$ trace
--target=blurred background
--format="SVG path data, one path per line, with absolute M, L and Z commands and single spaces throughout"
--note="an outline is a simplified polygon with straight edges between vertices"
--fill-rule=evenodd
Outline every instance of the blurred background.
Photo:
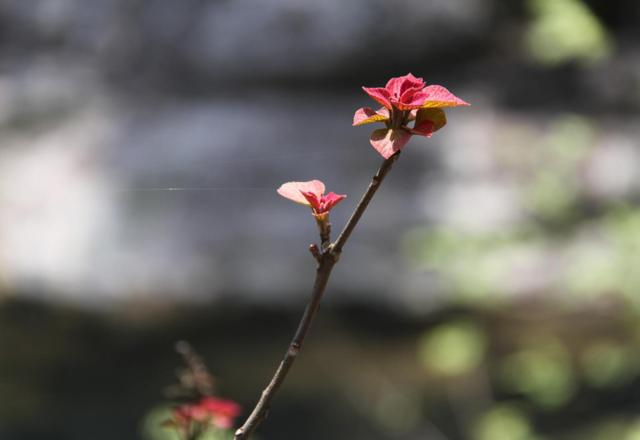
M 335 230 L 341 228 L 381 160 L 368 143 L 369 127 L 351 128 L 354 109 L 375 104 L 360 89 L 409 72 L 450 89 L 473 107 L 448 110 L 449 125 L 431 139 L 413 138 L 346 247 L 309 340 L 256 439 L 640 440 L 640 5 L 637 1 L 555 0 L 261 0 L 3 0 L 0 9 L 0 440 L 134 439 L 169 440 L 177 437 L 159 425 L 168 413 L 163 391 L 182 362 L 172 348 L 178 339 L 190 340 L 217 377 L 218 393 L 250 409 L 281 358 L 307 298 L 315 266 L 306 248 L 317 236 L 309 212 L 277 196 L 275 190 L 283 181 L 321 178 L 330 190 L 350 196 L 331 213 Z

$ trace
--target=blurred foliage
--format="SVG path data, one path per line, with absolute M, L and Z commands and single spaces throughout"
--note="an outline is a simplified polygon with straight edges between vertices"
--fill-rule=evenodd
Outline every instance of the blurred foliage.
M 149 411 L 142 421 L 141 432 L 143 440 L 178 440 L 179 437 L 173 428 L 164 426 L 163 422 L 171 418 L 171 406 L 159 406 Z M 201 435 L 197 440 L 231 440 L 233 437 L 233 432 L 230 430 L 224 430 L 216 428 L 211 428 Z
M 640 289 L 640 273 L 637 269 L 638 256 L 640 255 L 640 209 L 629 206 L 612 210 L 604 215 L 601 220 L 592 222 L 593 234 L 600 239 L 594 242 L 577 244 L 571 252 L 572 264 L 567 273 L 566 281 L 567 291 L 586 296 L 602 293 L 617 293 L 622 295 L 632 303 L 638 304 L 638 293 Z
M 525 184 L 524 205 L 534 214 L 545 219 L 560 221 L 569 217 L 573 214 L 573 209 L 579 196 L 580 184 L 579 176 L 576 172 L 588 154 L 594 147 L 595 130 L 587 118 L 574 115 L 564 115 L 553 122 L 544 136 L 532 147 L 536 149 L 536 160 L 531 175 L 530 181 Z
M 376 421 L 386 432 L 398 434 L 407 432 L 419 425 L 421 421 L 419 394 L 406 389 L 399 389 L 395 387 L 387 387 L 382 394 L 380 399 L 376 402 L 374 416 Z
M 640 440 L 640 419 L 629 425 L 626 434 L 625 432 L 624 440 Z
M 502 173 L 519 175 L 513 189 L 519 196 L 518 205 L 511 207 L 518 220 L 505 227 L 479 231 L 466 229 L 444 223 L 427 228 L 418 228 L 406 234 L 404 242 L 406 254 L 415 265 L 434 271 L 454 297 L 481 307 L 494 304 L 513 295 L 535 291 L 558 291 L 579 301 L 586 301 L 604 295 L 616 295 L 637 305 L 640 288 L 640 272 L 636 270 L 640 246 L 640 209 L 633 205 L 633 194 L 617 199 L 596 199 L 589 193 L 584 171 L 598 149 L 594 133 L 594 123 L 585 117 L 567 115 L 557 117 L 535 144 L 527 147 L 530 151 L 518 162 L 511 158 L 501 163 Z
M 507 124 L 496 131 L 485 162 L 493 164 L 485 179 L 493 185 L 507 185 L 511 195 L 508 221 L 487 227 L 474 227 L 474 222 L 456 222 L 455 212 L 439 217 L 436 223 L 407 232 L 402 243 L 406 256 L 415 268 L 433 276 L 447 300 L 470 311 L 463 320 L 453 317 L 428 329 L 417 342 L 420 360 L 429 376 L 456 378 L 454 391 L 443 387 L 459 420 L 457 424 L 475 440 L 528 440 L 537 439 L 586 440 L 634 439 L 640 437 L 639 423 L 632 416 L 640 401 L 633 394 L 640 380 L 640 270 L 640 209 L 636 203 L 640 188 L 636 184 L 622 185 L 615 179 L 624 179 L 615 165 L 604 168 L 606 179 L 594 178 L 594 169 L 608 152 L 601 144 L 601 122 L 585 115 L 559 114 L 549 116 L 535 130 L 519 128 L 517 124 Z M 530 3 L 541 14 L 558 13 L 547 26 L 557 26 L 572 13 L 589 13 L 582 3 L 562 0 L 555 3 L 544 1 Z M 547 419 L 561 418 L 574 411 L 589 411 L 590 418 L 581 418 L 578 422 L 560 423 L 556 432 L 543 422 Z M 628 394 L 628 399 L 622 407 L 608 407 L 600 398 Z M 479 218 L 486 212 L 479 203 L 474 212 Z M 480 317 L 489 317 L 480 329 L 475 323 Z M 495 317 L 514 321 L 508 325 L 495 322 Z M 598 185 L 612 184 L 615 191 L 599 189 Z M 570 59 L 579 53 L 567 51 L 563 54 Z M 590 23 L 584 16 L 578 23 Z
M 576 386 L 574 374 L 572 370 L 570 357 L 563 346 L 558 340 L 536 340 L 537 347 L 529 346 L 517 352 L 506 357 L 502 362 L 502 376 L 507 388 L 513 391 L 522 393 L 532 400 L 535 404 L 543 408 L 550 409 L 558 407 L 564 404 L 573 396 Z
M 614 340 L 594 340 L 589 347 L 585 350 L 581 359 L 585 379 L 588 384 L 594 387 L 607 387 L 618 386 L 627 383 L 632 380 L 640 369 L 640 356 L 634 346 L 636 344 L 628 345 Z
M 528 0 L 527 4 L 533 18 L 526 35 L 526 45 L 533 59 L 543 64 L 554 65 L 573 60 L 588 62 L 601 61 L 610 54 L 612 45 L 611 40 L 605 29 L 598 19 L 581 0 Z
M 419 356 L 422 363 L 428 370 L 444 377 L 453 377 L 467 373 L 480 365 L 484 357 L 486 343 L 485 336 L 481 329 L 473 323 L 468 321 L 458 321 L 441 325 L 427 332 L 421 339 L 419 343 Z
M 147 413 L 142 422 L 141 427 L 141 433 L 143 440 L 174 440 L 178 439 L 177 434 L 171 429 L 163 426 L 164 422 L 171 417 L 171 406 L 161 406 L 152 409 Z
M 520 410 L 513 406 L 505 405 L 499 405 L 482 415 L 482 416 L 474 427 L 473 436 L 473 440 L 542 440 L 542 437 L 535 436 L 532 432 L 532 428 L 530 423 L 525 414 Z

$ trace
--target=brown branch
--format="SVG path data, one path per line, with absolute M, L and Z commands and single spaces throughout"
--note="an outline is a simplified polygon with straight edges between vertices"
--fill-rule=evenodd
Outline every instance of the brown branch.
M 317 270 L 311 298 L 306 308 L 293 338 L 286 352 L 284 357 L 267 387 L 264 390 L 256 406 L 241 428 L 238 429 L 235 434 L 235 440 L 239 440 L 248 439 L 252 432 L 265 418 L 268 410 L 269 404 L 286 377 L 301 348 L 313 320 L 317 312 L 335 261 L 328 252 L 321 256 Z
M 349 220 L 342 231 L 332 248 L 332 252 L 338 257 L 354 229 L 385 177 L 392 167 L 395 161 L 399 158 L 400 152 L 396 152 L 396 153 L 384 161 L 372 179 L 367 190 L 361 199 Z
M 310 300 L 306 307 L 297 329 L 290 344 L 272 379 L 264 390 L 258 402 L 245 422 L 235 433 L 234 440 L 247 440 L 262 421 L 266 418 L 270 403 L 275 394 L 282 384 L 301 349 L 306 336 L 317 313 L 327 284 L 334 266 L 337 262 L 344 246 L 384 178 L 400 154 L 397 153 L 384 161 L 373 178 L 367 190 L 361 199 L 345 227 L 333 245 L 323 246 L 321 253 L 314 244 L 310 249 L 313 255 L 318 261 L 315 279 Z M 329 241 L 329 236 L 322 236 L 323 245 Z

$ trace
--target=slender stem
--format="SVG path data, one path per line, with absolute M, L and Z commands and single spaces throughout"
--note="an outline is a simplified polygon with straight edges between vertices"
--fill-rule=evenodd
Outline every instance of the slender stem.
M 313 320 L 317 312 L 335 261 L 328 252 L 321 255 L 310 300 L 306 308 L 293 338 L 283 358 L 270 382 L 264 390 L 258 402 L 250 415 L 242 426 L 235 432 L 235 440 L 239 440 L 248 439 L 251 434 L 255 429 L 265 418 L 271 401 L 276 392 L 284 381 L 304 342 L 306 336 Z
M 372 179 L 367 190 L 364 194 L 346 225 L 333 246 L 333 253 L 339 256 L 343 248 L 374 195 L 387 174 L 393 166 L 394 162 L 398 159 L 400 152 L 399 151 L 384 161 Z
M 245 422 L 235 433 L 234 440 L 247 440 L 262 421 L 266 418 L 270 403 L 275 394 L 282 384 L 301 349 L 306 336 L 317 313 L 333 268 L 338 261 L 342 249 L 386 175 L 399 155 L 397 153 L 384 161 L 373 178 L 367 190 L 361 199 L 343 230 L 334 244 L 327 247 L 323 246 L 320 253 L 316 247 L 310 250 L 318 262 L 315 279 L 310 300 L 306 307 L 297 329 L 282 360 L 268 385 L 263 391 L 258 402 Z M 328 237 L 321 237 L 323 242 L 329 242 Z

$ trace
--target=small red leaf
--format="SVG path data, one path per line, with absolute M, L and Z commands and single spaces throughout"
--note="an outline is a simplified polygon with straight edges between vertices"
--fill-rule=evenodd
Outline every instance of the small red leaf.
M 280 186 L 277 191 L 281 196 L 297 203 L 309 206 L 310 204 L 302 193 L 303 192 L 313 193 L 319 197 L 325 192 L 325 185 L 320 180 L 310 180 L 312 181 L 298 182 L 288 182 Z
M 421 94 L 420 99 L 425 99 L 421 105 L 421 108 L 441 108 L 461 106 L 469 106 L 470 104 L 454 95 L 450 91 L 444 87 L 439 85 L 432 85 L 425 87 Z
M 411 131 L 413 134 L 425 136 L 431 136 L 436 131 L 446 125 L 446 116 L 444 110 L 437 108 L 428 108 L 426 109 L 421 109 L 417 112 L 415 125 Z
M 354 115 L 353 122 L 353 126 L 357 126 L 376 122 L 385 121 L 389 120 L 389 111 L 384 107 L 375 112 L 372 108 L 364 107 L 357 110 Z
M 401 129 L 379 129 L 372 132 L 370 139 L 371 144 L 386 160 L 404 147 L 411 137 L 411 133 L 404 129 L 400 128 Z
M 392 107 L 390 100 L 390 95 L 388 91 L 384 88 L 371 88 L 363 87 L 363 89 L 369 96 L 388 109 L 391 109 Z

